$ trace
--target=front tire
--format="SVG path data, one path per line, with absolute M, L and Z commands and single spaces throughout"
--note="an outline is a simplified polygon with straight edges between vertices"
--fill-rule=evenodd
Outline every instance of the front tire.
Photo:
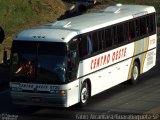
M 133 85 L 137 84 L 137 83 L 139 79 L 140 72 L 139 65 L 137 62 L 134 62 L 132 69 L 131 76 L 131 82 Z
M 88 103 L 89 97 L 89 88 L 87 82 L 84 82 L 82 85 L 80 96 L 80 106 L 84 106 Z

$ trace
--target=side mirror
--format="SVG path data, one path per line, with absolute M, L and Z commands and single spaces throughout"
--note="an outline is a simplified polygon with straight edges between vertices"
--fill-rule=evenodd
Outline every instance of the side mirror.
M 0 45 L 2 43 L 5 37 L 5 34 L 3 29 L 2 28 L 1 26 L 0 28 Z

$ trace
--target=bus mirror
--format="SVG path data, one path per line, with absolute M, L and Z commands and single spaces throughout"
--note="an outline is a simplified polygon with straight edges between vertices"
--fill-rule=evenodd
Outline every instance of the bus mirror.
M 0 45 L 2 43 L 5 37 L 4 30 L 3 31 L 2 27 L 0 27 Z

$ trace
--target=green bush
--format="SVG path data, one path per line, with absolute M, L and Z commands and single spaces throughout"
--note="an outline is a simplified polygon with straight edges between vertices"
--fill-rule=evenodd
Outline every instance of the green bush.
M 47 9 L 47 8 L 43 2 L 36 0 L 0 0 L 0 26 L 2 26 L 5 30 L 7 35 L 12 33 L 16 31 L 17 26 L 21 25 L 26 22 L 31 20 L 32 19 L 39 19 L 38 13 L 42 11 L 43 10 Z

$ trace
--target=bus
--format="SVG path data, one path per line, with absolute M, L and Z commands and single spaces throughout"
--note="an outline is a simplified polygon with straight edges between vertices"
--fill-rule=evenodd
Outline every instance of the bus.
M 25 30 L 17 34 L 13 40 L 11 51 L 11 68 L 10 93 L 13 103 L 24 105 L 44 106 L 63 107 L 69 107 L 73 105 L 78 104 L 82 106 L 87 104 L 90 97 L 95 95 L 119 84 L 125 81 L 130 80 L 134 85 L 139 79 L 140 74 L 147 72 L 156 65 L 157 32 L 156 23 L 156 12 L 154 7 L 142 5 L 126 5 L 118 4 L 92 13 L 87 13 L 82 15 L 33 28 Z

